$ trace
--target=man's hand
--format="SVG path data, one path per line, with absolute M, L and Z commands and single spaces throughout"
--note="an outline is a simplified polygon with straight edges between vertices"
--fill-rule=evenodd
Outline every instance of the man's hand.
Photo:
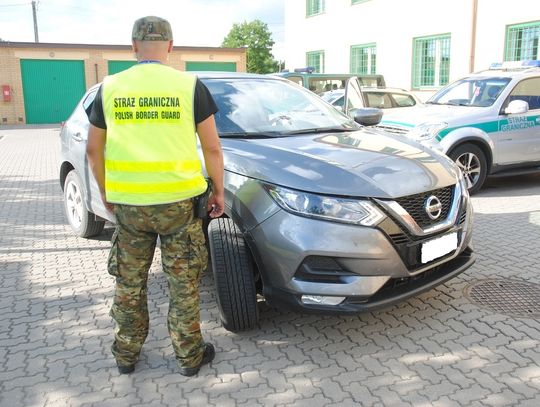
M 114 204 L 108 202 L 107 200 L 105 191 L 100 191 L 101 198 L 104 205 L 107 211 L 114 213 Z
M 221 195 L 217 195 L 213 193 L 209 197 L 207 210 L 209 211 L 209 216 L 212 218 L 216 218 L 221 216 L 224 212 L 224 198 L 222 194 Z
M 213 114 L 205 120 L 197 125 L 197 132 L 200 140 L 207 172 L 212 181 L 212 192 L 208 200 L 208 204 L 207 208 L 210 212 L 209 217 L 216 218 L 220 216 L 224 213 L 224 183 L 223 179 L 224 169 L 223 158 L 220 141 L 217 132 Z

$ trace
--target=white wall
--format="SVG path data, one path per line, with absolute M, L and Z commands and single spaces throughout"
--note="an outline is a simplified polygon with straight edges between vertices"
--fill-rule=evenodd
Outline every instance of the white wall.
M 411 89 L 412 81 L 411 72 L 412 66 L 413 38 L 451 33 L 451 58 L 450 77 L 451 81 L 469 73 L 471 43 L 473 0 L 372 0 L 351 6 L 351 0 L 326 0 L 326 13 L 306 19 L 306 0 L 287 0 L 285 4 L 285 28 L 286 68 L 292 70 L 306 65 L 306 51 L 325 50 L 325 72 L 330 73 L 350 72 L 350 46 L 376 42 L 377 50 L 377 73 L 384 75 L 389 86 Z M 474 70 L 486 69 L 491 63 L 503 60 L 506 26 L 540 20 L 540 0 L 478 0 L 477 33 Z

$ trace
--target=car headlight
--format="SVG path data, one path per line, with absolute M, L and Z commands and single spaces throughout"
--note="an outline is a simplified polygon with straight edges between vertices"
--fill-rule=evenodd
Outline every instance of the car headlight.
M 302 216 L 346 223 L 368 226 L 373 226 L 377 224 L 385 218 L 385 214 L 375 206 L 372 202 L 365 200 L 356 200 L 313 194 L 273 185 L 265 184 L 265 188 L 278 205 L 285 210 Z
M 437 136 L 439 132 L 448 127 L 448 123 L 443 122 L 441 123 L 424 123 L 417 126 L 412 129 L 408 134 L 409 137 L 417 141 L 430 140 Z

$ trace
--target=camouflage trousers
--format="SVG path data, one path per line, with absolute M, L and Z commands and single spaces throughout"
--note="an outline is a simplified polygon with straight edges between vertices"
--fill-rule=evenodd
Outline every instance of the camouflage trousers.
M 116 278 L 116 284 L 114 300 L 110 313 L 116 323 L 115 339 L 111 349 L 118 365 L 130 365 L 137 361 L 149 330 L 149 317 L 147 303 L 147 287 L 148 271 L 151 266 L 158 236 L 161 243 L 161 257 L 163 270 L 167 277 L 169 292 L 168 328 L 174 351 L 180 367 L 191 367 L 200 364 L 204 348 L 200 327 L 199 288 L 200 275 L 207 265 L 207 253 L 200 219 L 195 218 L 191 199 L 175 203 L 163 205 L 145 206 L 115 205 L 114 210 L 117 221 L 117 226 L 112 239 L 112 245 L 108 261 L 108 272 Z

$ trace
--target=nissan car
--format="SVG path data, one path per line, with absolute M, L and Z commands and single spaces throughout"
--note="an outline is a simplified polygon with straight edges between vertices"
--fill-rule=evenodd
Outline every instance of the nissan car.
M 198 73 L 199 77 L 209 89 L 219 109 L 215 118 L 224 153 L 225 215 L 204 223 L 222 325 L 231 332 L 255 328 L 258 322 L 260 301 L 286 310 L 324 314 L 356 314 L 389 306 L 437 286 L 465 271 L 476 261 L 471 244 L 473 211 L 463 174 L 453 161 L 442 154 L 414 141 L 374 129 L 381 116 L 381 110 L 344 107 L 350 117 L 339 111 L 312 92 L 280 77 L 237 73 Z M 66 217 L 76 235 L 87 238 L 101 233 L 106 221 L 114 222 L 114 216 L 105 209 L 85 155 L 89 114 L 97 89 L 97 85 L 88 90 L 60 132 L 61 150 L 58 179 L 63 190 Z M 355 100 L 352 94 L 359 91 L 360 83 L 353 78 L 347 82 L 348 100 Z

